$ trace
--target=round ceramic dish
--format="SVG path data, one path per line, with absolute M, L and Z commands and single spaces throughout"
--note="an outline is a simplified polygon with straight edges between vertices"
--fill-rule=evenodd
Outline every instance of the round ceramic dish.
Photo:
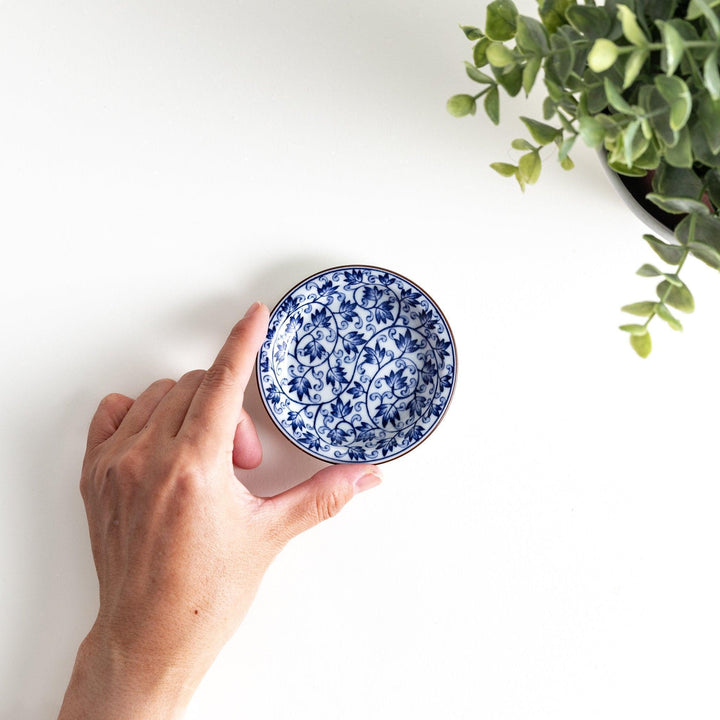
M 456 377 L 456 350 L 451 331 L 440 309 L 426 293 L 404 277 L 384 269 L 366 266 L 346 266 L 322 271 L 291 289 L 271 313 L 268 335 L 258 355 L 257 372 L 259 391 L 270 417 L 286 437 L 303 450 L 329 463 L 362 462 L 384 462 L 401 456 L 420 444 L 440 422 L 451 399 Z

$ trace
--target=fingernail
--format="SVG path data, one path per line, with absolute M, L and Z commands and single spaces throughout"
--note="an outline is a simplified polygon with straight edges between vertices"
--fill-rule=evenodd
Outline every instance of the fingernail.
M 244 318 L 248 318 L 254 314 L 259 308 L 261 304 L 258 300 L 249 307 L 244 316 Z
M 381 483 L 382 479 L 378 470 L 374 472 L 368 473 L 361 476 L 354 481 L 354 493 L 357 494 L 375 487 Z

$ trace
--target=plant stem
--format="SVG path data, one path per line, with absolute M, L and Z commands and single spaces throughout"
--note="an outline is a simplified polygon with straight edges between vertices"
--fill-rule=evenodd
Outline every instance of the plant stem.
M 689 247 L 694 241 L 695 230 L 697 221 L 697 215 L 691 212 L 687 243 L 684 248 L 682 256 L 676 270 L 675 275 L 679 280 L 679 274 L 683 266 L 689 255 L 690 249 Z M 660 303 L 664 305 L 673 287 L 670 283 L 668 287 L 660 299 Z M 708 181 L 706 178 L 701 188 L 699 195 L 697 199 L 701 201 L 707 189 Z M 644 324 L 645 329 L 652 319 L 656 316 L 657 312 L 653 311 Z
M 477 100 L 491 90 L 494 85 L 488 85 L 486 88 L 477 94 L 472 97 L 476 100 Z
M 689 255 L 689 247 L 684 247 L 683 254 L 681 259 L 674 274 L 678 276 L 685 262 Z M 691 217 L 688 241 L 691 242 L 694 238 L 695 225 L 697 216 L 693 215 Z M 659 301 L 660 303 L 664 305 L 674 285 L 669 284 L 667 289 L 663 294 Z M 656 315 L 656 311 L 653 311 L 644 324 L 646 328 L 650 322 Z

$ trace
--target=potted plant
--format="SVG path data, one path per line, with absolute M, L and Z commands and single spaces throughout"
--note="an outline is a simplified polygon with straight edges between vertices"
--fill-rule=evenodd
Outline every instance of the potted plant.
M 538 18 L 521 15 L 511 0 L 494 0 L 487 6 L 485 27 L 460 26 L 473 44 L 472 62 L 466 62 L 467 76 L 478 85 L 478 93 L 453 95 L 446 105 L 453 116 L 474 115 L 480 102 L 492 123 L 500 124 L 500 93 L 528 95 L 542 76 L 545 92 L 542 121 L 521 116 L 530 136 L 512 141 L 512 146 L 519 154 L 517 163 L 497 162 L 490 166 L 501 175 L 515 178 L 523 191 L 538 180 L 542 167 L 541 148 L 554 145 L 562 168 L 572 169 L 571 151 L 578 138 L 599 151 L 604 162 L 660 221 L 669 231 L 644 234 L 644 238 L 667 267 L 646 263 L 636 273 L 657 280 L 656 298 L 623 306 L 622 310 L 638 319 L 622 326 L 638 356 L 647 357 L 651 351 L 650 322 L 657 316 L 675 330 L 683 329 L 673 311 L 692 312 L 695 299 L 679 274 L 690 256 L 720 270 L 720 134 L 720 0 L 609 0 L 602 6 L 576 4 L 575 0 L 539 0 Z

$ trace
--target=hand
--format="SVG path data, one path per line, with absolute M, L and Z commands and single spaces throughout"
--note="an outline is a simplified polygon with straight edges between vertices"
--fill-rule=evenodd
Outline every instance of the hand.
M 134 401 L 122 395 L 108 395 L 101 403 L 90 425 L 80 486 L 87 513 L 92 550 L 99 581 L 100 606 L 96 622 L 80 648 L 59 720 L 127 718 L 178 718 L 215 656 L 243 620 L 265 571 L 278 552 L 292 537 L 337 513 L 355 493 L 380 483 L 378 469 L 367 465 L 337 465 L 323 469 L 307 481 L 271 499 L 253 497 L 237 479 L 233 466 L 248 470 L 261 462 L 261 448 L 253 423 L 242 407 L 244 391 L 253 369 L 255 356 L 266 335 L 268 316 L 266 307 L 256 303 L 234 328 L 209 371 L 190 371 L 178 381 L 157 380 Z

